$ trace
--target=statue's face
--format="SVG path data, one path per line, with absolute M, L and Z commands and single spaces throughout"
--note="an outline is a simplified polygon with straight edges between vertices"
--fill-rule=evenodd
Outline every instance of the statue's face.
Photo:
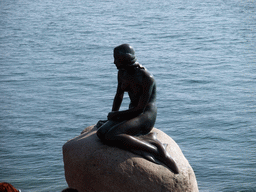
M 119 69 L 123 68 L 124 65 L 118 60 L 114 60 L 114 64 L 116 65 L 117 69 Z
M 115 57 L 114 62 L 115 66 L 116 64 L 117 69 L 120 69 L 125 67 L 126 65 L 124 63 L 122 58 L 120 57 L 116 58 L 118 57 Z

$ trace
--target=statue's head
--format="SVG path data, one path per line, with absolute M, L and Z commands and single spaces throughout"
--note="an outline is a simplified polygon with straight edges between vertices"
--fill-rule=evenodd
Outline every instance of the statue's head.
M 116 64 L 117 68 L 127 67 L 131 66 L 135 63 L 137 59 L 136 60 L 135 52 L 133 48 L 133 47 L 128 44 L 123 44 L 114 48 L 114 63 Z

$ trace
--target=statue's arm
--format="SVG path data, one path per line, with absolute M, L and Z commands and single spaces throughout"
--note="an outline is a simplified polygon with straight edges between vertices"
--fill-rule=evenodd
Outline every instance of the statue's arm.
M 118 84 L 116 93 L 114 98 L 112 107 L 112 111 L 119 111 L 121 104 L 123 100 L 124 92 L 124 90 L 122 90 L 122 78 L 120 72 L 118 72 Z
M 123 99 L 124 93 L 124 92 L 121 88 L 121 83 L 118 83 L 118 85 L 115 97 L 114 98 L 112 109 L 112 111 L 117 111 L 119 110 Z

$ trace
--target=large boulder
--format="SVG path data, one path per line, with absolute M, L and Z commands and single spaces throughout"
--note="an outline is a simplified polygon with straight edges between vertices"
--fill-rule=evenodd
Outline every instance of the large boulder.
M 115 147 L 111 147 L 102 143 L 98 138 L 96 134 L 96 129 L 93 125 L 85 129 L 79 136 L 66 142 L 63 147 L 63 155 L 65 174 L 66 180 L 69 186 L 76 189 L 80 192 L 165 192 L 169 191 L 176 192 L 197 192 L 198 188 L 196 178 L 193 170 L 179 147 L 174 140 L 163 132 L 155 128 L 152 131 L 157 133 L 157 138 L 163 143 L 168 144 L 166 149 L 168 152 L 176 162 L 180 172 L 179 174 L 175 174 L 163 165 L 154 163 L 138 155 Z

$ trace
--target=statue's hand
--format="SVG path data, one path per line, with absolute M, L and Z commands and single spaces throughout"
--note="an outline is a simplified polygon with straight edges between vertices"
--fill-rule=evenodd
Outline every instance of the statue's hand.
M 97 124 L 96 123 L 96 128 L 99 128 L 109 120 L 99 120 Z
M 120 114 L 116 111 L 113 111 L 109 113 L 107 118 L 109 119 L 107 120 L 111 120 L 115 121 L 119 120 L 119 115 L 117 114 Z

